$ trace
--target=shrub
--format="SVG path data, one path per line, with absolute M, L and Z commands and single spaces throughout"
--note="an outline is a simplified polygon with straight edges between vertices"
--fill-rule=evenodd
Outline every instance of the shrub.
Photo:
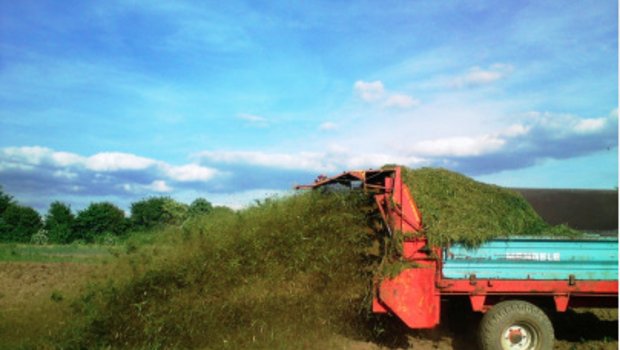
M 131 204 L 131 222 L 134 228 L 141 229 L 147 229 L 166 224 L 180 224 L 186 217 L 188 210 L 187 205 L 178 202 L 168 197 L 152 197 Z
M 41 229 L 36 233 L 32 236 L 30 242 L 33 244 L 42 245 L 47 244 L 47 243 L 49 239 L 47 234 L 47 230 Z
M 189 216 L 192 216 L 208 214 L 213 211 L 213 206 L 210 202 L 203 198 L 197 198 L 190 204 L 189 209 Z

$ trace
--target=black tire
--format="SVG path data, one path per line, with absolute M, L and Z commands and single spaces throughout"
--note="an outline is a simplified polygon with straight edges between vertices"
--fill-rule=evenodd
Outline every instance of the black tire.
M 492 307 L 484 316 L 480 324 L 479 333 L 480 346 L 482 350 L 507 350 L 511 349 L 528 350 L 552 350 L 554 342 L 554 332 L 552 324 L 546 314 L 538 307 L 528 302 L 517 300 L 511 300 L 509 301 L 501 302 Z

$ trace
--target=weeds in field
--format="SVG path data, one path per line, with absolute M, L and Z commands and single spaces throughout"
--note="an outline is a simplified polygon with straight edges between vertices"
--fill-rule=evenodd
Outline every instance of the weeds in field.
M 368 236 L 365 232 L 365 213 L 359 210 L 360 197 L 354 195 L 306 193 L 288 198 L 266 201 L 240 212 L 205 216 L 185 225 L 182 233 L 166 243 L 174 248 L 167 251 L 158 250 L 156 258 L 152 256 L 153 249 L 140 256 L 140 248 L 132 253 L 134 259 L 132 272 L 136 278 L 95 290 L 74 305 L 81 322 L 86 321 L 85 326 L 71 334 L 65 346 L 74 347 L 110 346 L 115 347 L 248 348 L 322 348 L 332 332 L 360 337 L 358 324 L 366 291 L 371 278 L 368 273 L 364 250 L 368 244 Z

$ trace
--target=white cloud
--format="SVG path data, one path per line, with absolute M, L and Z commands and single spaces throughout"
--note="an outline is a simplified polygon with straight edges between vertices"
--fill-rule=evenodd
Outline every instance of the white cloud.
M 183 182 L 202 181 L 208 181 L 212 179 L 218 172 L 214 169 L 205 167 L 195 164 L 187 164 L 189 165 L 177 166 L 170 166 L 166 165 L 164 166 L 165 172 L 169 177 L 177 181 Z
M 452 79 L 451 85 L 458 88 L 485 85 L 489 84 L 504 78 L 514 70 L 513 66 L 506 64 L 492 64 L 488 69 L 483 69 L 477 66 L 469 69 L 469 71 Z
M 408 108 L 416 106 L 420 104 L 420 101 L 409 96 L 404 94 L 395 94 L 390 96 L 386 99 L 385 104 L 388 108 L 389 107 Z
M 333 130 L 338 128 L 338 125 L 332 122 L 328 122 L 330 121 L 320 124 L 319 129 L 322 130 L 326 131 Z
M 574 127 L 574 130 L 579 133 L 593 133 L 597 132 L 601 130 L 606 126 L 607 120 L 606 118 L 596 118 L 592 119 L 584 119 L 577 122 Z
M 271 153 L 255 151 L 205 151 L 196 155 L 200 158 L 204 158 L 217 163 L 232 164 L 248 164 L 267 167 L 271 167 L 295 170 L 310 170 L 331 168 L 325 163 L 322 153 L 308 152 L 302 152 L 298 154 L 276 153 Z
M 48 156 L 51 150 L 47 148 L 36 146 L 27 146 L 25 147 L 8 147 L 3 149 L 2 152 L 4 157 L 16 162 L 29 164 L 32 165 L 37 165 L 41 164 L 44 159 Z
M 384 87 L 381 81 L 366 82 L 359 80 L 355 82 L 354 87 L 355 90 L 361 98 L 365 101 L 370 102 L 378 100 L 383 96 L 384 92 Z
M 122 170 L 143 170 L 156 164 L 157 162 L 151 159 L 137 156 L 132 154 L 115 152 L 103 152 L 87 158 L 85 162 L 86 168 L 96 171 L 111 172 Z
M 430 157 L 454 157 L 477 156 L 498 151 L 506 144 L 506 141 L 498 137 L 489 135 L 478 137 L 463 137 L 443 138 L 418 142 L 411 147 L 412 152 L 421 156 Z
M 514 124 L 505 129 L 501 134 L 508 137 L 514 137 L 523 135 L 527 134 L 530 130 L 531 128 L 522 124 Z
M 341 147 L 338 151 L 324 152 L 275 153 L 252 151 L 206 151 L 197 155 L 206 160 L 217 163 L 232 164 L 242 164 L 290 170 L 302 170 L 314 172 L 333 172 L 348 169 L 361 169 L 377 167 L 390 163 L 414 165 L 423 163 L 425 160 L 421 157 L 391 153 L 354 152 Z
M 154 180 L 147 188 L 153 191 L 162 193 L 171 192 L 173 189 L 167 185 L 165 181 L 161 180 Z
M 189 164 L 178 166 L 171 165 L 165 162 L 128 153 L 112 152 L 102 152 L 88 157 L 66 152 L 57 152 L 48 148 L 35 146 L 33 147 L 12 147 L 0 149 L 0 171 L 14 170 L 33 171 L 43 166 L 49 168 L 53 177 L 72 180 L 77 179 L 80 175 L 91 174 L 94 181 L 99 183 L 113 181 L 112 175 L 121 171 L 131 171 L 137 173 L 142 173 L 149 176 L 164 176 L 169 180 L 179 182 L 208 182 L 217 174 L 217 170 L 196 164 Z M 161 191 L 169 187 L 158 182 L 151 184 L 151 189 Z
M 53 162 L 61 166 L 68 166 L 85 162 L 85 158 L 75 154 L 66 152 L 53 152 L 51 155 Z

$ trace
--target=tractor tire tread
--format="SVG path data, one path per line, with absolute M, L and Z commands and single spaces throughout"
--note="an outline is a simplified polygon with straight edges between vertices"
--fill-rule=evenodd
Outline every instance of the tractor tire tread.
M 552 350 L 554 342 L 554 331 L 551 322 L 546 314 L 539 308 L 533 304 L 520 300 L 509 300 L 497 304 L 490 309 L 484 316 L 480 324 L 479 331 L 479 343 L 481 350 L 503 350 L 498 340 L 503 329 L 512 323 L 519 320 L 525 320 L 534 325 L 538 329 L 540 341 L 535 350 Z

